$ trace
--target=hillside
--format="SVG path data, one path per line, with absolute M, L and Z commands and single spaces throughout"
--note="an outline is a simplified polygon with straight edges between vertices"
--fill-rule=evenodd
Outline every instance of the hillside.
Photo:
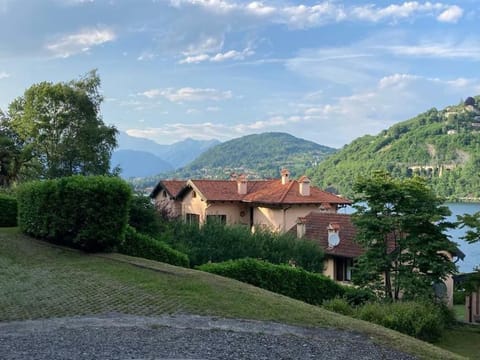
M 149 172 L 149 176 L 157 173 L 179 168 L 187 164 L 211 147 L 221 143 L 217 140 L 202 140 L 186 139 L 169 145 L 159 144 L 152 140 L 141 138 L 131 136 L 124 132 L 120 131 L 118 138 L 118 148 L 116 152 L 124 150 L 130 150 L 146 152 L 156 156 L 165 162 L 170 163 L 170 169 L 167 169 L 155 172 Z M 136 161 L 139 167 L 147 167 L 149 162 L 143 163 L 144 156 L 138 154 L 138 158 L 132 158 L 131 161 Z M 133 176 L 137 177 L 148 176 L 135 173 L 127 177 Z
M 480 198 L 480 126 L 480 95 L 454 106 L 450 106 L 442 110 L 431 109 L 411 119 L 397 124 L 375 136 L 366 135 L 355 140 L 308 172 L 314 183 L 322 187 L 332 187 L 342 194 L 352 197 L 352 184 L 359 175 L 367 175 L 378 169 L 387 170 L 395 176 L 402 178 L 417 174 L 427 177 L 432 188 L 441 196 L 452 199 L 471 200 Z
M 168 171 L 172 171 L 173 169 L 172 165 L 159 157 L 149 152 L 133 150 L 119 150 L 112 153 L 111 163 L 112 167 L 120 166 L 121 171 L 120 175 L 124 178 L 139 177 L 145 177 Z
M 377 343 L 414 354 L 426 359 L 453 359 L 462 357 L 405 335 L 373 324 L 347 317 L 236 281 L 195 270 L 180 268 L 156 262 L 114 254 L 88 255 L 78 251 L 47 244 L 19 234 L 18 229 L 0 229 L 0 305 L 0 321 L 5 321 L 114 313 L 151 316 L 178 313 L 273 321 L 299 325 L 346 329 L 363 334 Z
M 246 174 L 253 178 L 270 178 L 279 176 L 279 170 L 284 167 L 288 168 L 294 176 L 303 174 L 307 168 L 314 166 L 336 150 L 313 142 L 297 138 L 287 133 L 266 133 L 249 135 L 231 140 L 210 148 L 191 163 L 174 174 L 175 177 L 192 178 L 227 178 L 233 172 Z

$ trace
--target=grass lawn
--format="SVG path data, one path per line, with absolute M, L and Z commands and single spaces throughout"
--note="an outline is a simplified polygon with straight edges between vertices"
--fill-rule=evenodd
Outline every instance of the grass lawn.
M 458 323 L 454 328 L 447 330 L 440 342 L 436 344 L 438 346 L 460 354 L 471 359 L 480 359 L 480 325 L 471 325 Z
M 454 305 L 453 308 L 455 315 L 456 319 L 460 321 L 464 321 L 465 317 L 465 305 Z
M 458 359 L 462 357 L 429 344 L 370 323 L 350 318 L 280 295 L 229 279 L 210 274 L 117 254 L 89 255 L 73 250 L 53 246 L 22 235 L 16 229 L 0 229 L 0 321 L 43 318 L 114 312 L 142 315 L 156 315 L 178 313 L 186 313 L 248 319 L 269 320 L 305 326 L 332 327 L 361 332 L 379 343 L 429 359 Z

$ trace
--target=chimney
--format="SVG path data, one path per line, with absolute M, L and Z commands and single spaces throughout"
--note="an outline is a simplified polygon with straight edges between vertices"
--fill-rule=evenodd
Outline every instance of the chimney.
M 308 177 L 304 176 L 303 176 L 298 180 L 299 184 L 299 191 L 301 196 L 310 196 L 310 180 Z
M 238 194 L 241 195 L 246 195 L 247 193 L 247 180 L 245 176 L 246 175 L 239 175 L 237 178 L 237 186 Z
M 297 232 L 297 238 L 302 238 L 305 236 L 306 230 L 306 218 L 304 217 L 299 217 L 297 220 L 296 224 L 298 225 L 296 226 Z
M 290 172 L 286 169 L 282 169 L 281 172 L 281 179 L 282 185 L 285 185 L 289 183 L 289 178 Z

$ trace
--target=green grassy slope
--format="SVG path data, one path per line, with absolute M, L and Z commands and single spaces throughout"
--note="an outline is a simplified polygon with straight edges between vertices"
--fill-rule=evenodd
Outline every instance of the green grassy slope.
M 226 317 L 277 321 L 296 325 L 331 327 L 352 330 L 367 334 L 376 341 L 403 351 L 407 351 L 427 359 L 455 359 L 460 357 L 431 345 L 376 325 L 335 314 L 317 307 L 235 281 L 210 274 L 188 269 L 179 268 L 160 263 L 114 254 L 100 256 L 83 254 L 77 251 L 52 246 L 19 234 L 17 229 L 0 229 L 0 321 L 18 320 L 115 312 L 143 315 L 156 315 L 178 312 Z

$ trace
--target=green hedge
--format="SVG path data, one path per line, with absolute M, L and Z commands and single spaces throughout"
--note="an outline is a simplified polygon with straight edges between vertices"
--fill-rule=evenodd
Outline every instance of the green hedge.
M 275 265 L 264 261 L 248 258 L 245 259 L 233 260 L 220 263 L 212 263 L 199 266 L 198 269 L 204 271 L 235 279 L 244 282 L 315 305 L 322 304 L 323 301 L 343 295 L 345 291 L 344 287 L 336 283 L 324 275 L 308 272 L 300 268 L 296 268 L 286 265 Z
M 323 302 L 322 307 L 341 314 L 357 318 L 383 326 L 422 340 L 433 342 L 440 339 L 446 327 L 454 323 L 455 319 L 452 311 L 442 304 L 438 304 L 425 302 L 416 302 L 410 301 L 391 303 L 370 302 L 357 307 L 353 306 L 344 298 L 337 298 Z
M 323 269 L 324 252 L 317 243 L 309 240 L 298 239 L 290 234 L 279 234 L 268 231 L 257 230 L 253 235 L 247 226 L 226 226 L 213 222 L 208 222 L 202 226 L 184 224 L 180 222 L 173 222 L 171 230 L 165 232 L 161 235 L 162 239 L 176 249 L 188 255 L 193 266 L 197 266 L 210 262 L 215 263 L 230 260 L 245 258 L 254 258 L 263 259 L 275 264 L 284 264 L 293 262 L 298 266 L 310 271 L 322 273 Z
M 119 252 L 127 255 L 144 258 L 167 263 L 178 266 L 189 267 L 189 259 L 185 254 L 173 249 L 165 243 L 155 239 L 147 235 L 142 234 L 138 232 L 132 227 L 128 225 L 126 232 L 125 239 L 119 247 Z
M 89 177 L 79 176 L 72 176 L 53 180 L 39 181 L 24 184 L 17 191 L 19 226 L 24 233 L 41 239 L 91 252 L 112 250 L 123 241 L 128 218 L 129 203 L 131 196 L 131 190 L 127 183 L 116 177 L 93 176 Z
M 17 201 L 15 197 L 7 195 L 0 194 L 0 227 L 13 227 L 17 226 Z

